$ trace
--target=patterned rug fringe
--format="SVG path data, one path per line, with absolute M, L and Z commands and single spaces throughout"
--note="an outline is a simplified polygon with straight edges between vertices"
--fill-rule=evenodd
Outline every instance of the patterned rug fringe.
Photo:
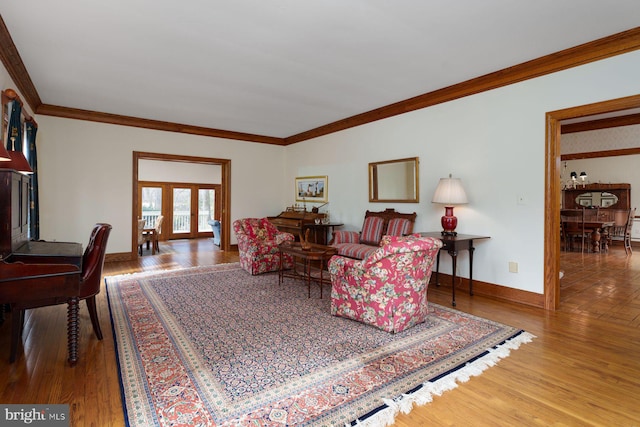
M 407 414 L 413 409 L 414 405 L 421 406 L 432 402 L 434 396 L 440 396 L 444 393 L 456 388 L 458 384 L 467 382 L 471 377 L 478 376 L 504 358 L 508 357 L 511 350 L 518 349 L 520 345 L 531 342 L 535 336 L 527 332 L 520 331 L 516 336 L 489 350 L 483 355 L 470 362 L 451 371 L 432 382 L 423 383 L 421 387 L 413 393 L 404 394 L 395 400 L 384 399 L 385 408 L 366 418 L 345 425 L 345 427 L 385 427 L 394 423 L 396 417 L 400 412 Z

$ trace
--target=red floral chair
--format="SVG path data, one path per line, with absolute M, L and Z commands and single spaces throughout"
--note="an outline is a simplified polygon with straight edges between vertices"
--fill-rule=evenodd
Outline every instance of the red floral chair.
M 396 237 L 387 235 L 382 238 L 381 246 L 362 260 L 358 260 L 337 255 L 331 258 L 328 266 L 332 281 L 331 310 L 332 315 L 358 320 L 389 332 L 396 333 L 425 321 L 428 313 L 427 304 L 427 289 L 434 260 L 443 243 L 439 240 L 415 235 Z
M 253 275 L 255 275 L 267 272 L 278 271 L 280 266 L 280 254 L 278 249 L 278 245 L 286 241 L 294 241 L 294 234 L 279 231 L 267 218 L 245 218 L 234 221 L 233 225 L 238 244 L 241 267 Z M 293 261 L 290 255 L 285 254 L 283 258 L 283 268 L 290 269 L 293 265 Z

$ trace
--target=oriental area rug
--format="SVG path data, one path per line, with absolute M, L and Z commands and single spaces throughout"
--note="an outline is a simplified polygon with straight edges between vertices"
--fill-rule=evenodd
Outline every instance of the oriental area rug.
M 521 330 L 431 303 L 428 321 L 400 333 L 391 334 L 352 320 L 331 316 L 329 291 L 321 300 L 317 286 L 309 299 L 306 285 L 292 279 L 279 286 L 277 272 L 252 277 L 235 263 L 208 267 L 107 277 L 106 282 L 117 355 L 125 415 L 129 426 L 336 426 L 384 426 L 392 424 L 398 412 L 409 412 L 414 405 L 422 405 L 490 367 L 534 336 Z

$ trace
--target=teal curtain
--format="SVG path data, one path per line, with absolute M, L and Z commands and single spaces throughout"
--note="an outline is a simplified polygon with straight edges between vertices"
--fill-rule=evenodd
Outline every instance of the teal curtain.
M 27 121 L 26 127 L 27 158 L 33 173 L 30 178 L 29 206 L 30 206 L 29 216 L 30 226 L 29 235 L 32 240 L 39 240 L 40 236 L 39 227 L 39 203 L 38 180 L 37 158 L 36 145 L 36 136 L 38 128 L 35 122 Z
M 6 146 L 7 150 L 22 151 L 22 133 L 21 110 L 21 106 L 19 102 L 13 100 L 12 104 L 10 117 L 8 127 Z

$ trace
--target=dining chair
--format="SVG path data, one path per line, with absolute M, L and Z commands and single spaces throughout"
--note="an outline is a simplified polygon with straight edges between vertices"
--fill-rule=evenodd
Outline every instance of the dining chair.
M 611 228 L 609 238 L 612 241 L 622 241 L 627 255 L 632 253 L 631 240 L 631 233 L 636 210 L 636 208 L 633 209 L 623 210 L 616 210 L 614 217 L 614 226 Z
M 585 228 L 585 219 L 586 215 L 584 207 L 581 209 L 565 209 L 561 210 L 561 227 L 563 235 L 565 251 L 573 251 L 573 242 L 577 237 L 581 242 L 581 252 L 584 253 L 585 245 L 585 241 L 590 241 L 591 232 Z
M 137 243 L 138 247 L 138 252 L 139 256 L 142 256 L 143 250 L 143 246 L 146 241 L 146 238 L 144 234 L 144 228 L 146 223 L 146 219 L 138 219 L 138 225 L 137 229 L 138 233 L 138 239 Z
M 144 233 L 145 240 L 147 244 L 147 250 L 150 242 L 152 246 L 152 253 L 154 256 L 156 251 L 159 252 L 159 237 L 162 231 L 162 227 L 164 216 L 160 214 L 157 218 L 153 229 L 148 232 Z

